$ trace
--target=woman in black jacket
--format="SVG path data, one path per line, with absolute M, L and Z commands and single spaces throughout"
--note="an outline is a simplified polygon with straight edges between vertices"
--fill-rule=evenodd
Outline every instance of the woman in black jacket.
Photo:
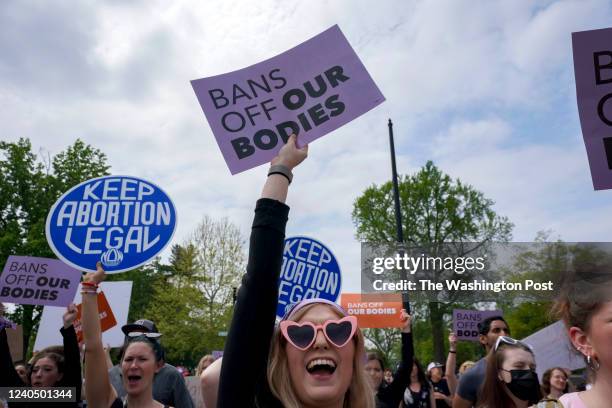
M 31 387 L 35 388 L 42 387 L 75 387 L 75 402 L 63 403 L 58 402 L 36 403 L 36 407 L 77 407 L 81 399 L 81 389 L 82 381 L 81 374 L 80 353 L 76 334 L 73 324 L 77 314 L 76 305 L 70 304 L 63 316 L 63 326 L 60 330 L 63 338 L 63 355 L 55 352 L 45 351 L 38 353 L 32 360 L 31 369 L 28 373 Z M 6 328 L 1 328 L 0 333 L 0 387 L 23 387 L 27 386 L 19 376 L 14 367 L 9 349 Z M 10 402 L 9 407 L 28 406 L 33 403 L 24 403 Z

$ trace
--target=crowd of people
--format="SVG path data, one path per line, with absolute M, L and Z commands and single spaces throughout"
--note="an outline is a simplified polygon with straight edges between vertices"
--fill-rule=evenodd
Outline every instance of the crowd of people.
M 576 351 L 585 358 L 590 386 L 586 390 L 569 392 L 568 370 L 561 367 L 549 367 L 540 382 L 536 373 L 534 352 L 529 345 L 511 337 L 510 328 L 502 316 L 490 317 L 479 324 L 479 340 L 485 356 L 477 362 L 466 361 L 456 370 L 457 338 L 451 333 L 446 364 L 432 362 L 425 367 L 415 358 L 410 315 L 404 309 L 401 314 L 401 360 L 397 368 L 386 367 L 383 359 L 375 353 L 366 353 L 365 341 L 356 319 L 335 303 L 322 299 L 307 299 L 291 306 L 280 321 L 276 322 L 277 282 L 281 268 L 285 228 L 290 208 L 285 204 L 293 169 L 307 157 L 308 147 L 299 148 L 293 135 L 274 159 L 260 198 L 257 202 L 250 240 L 247 270 L 237 296 L 234 313 L 222 360 L 204 356 L 198 365 L 197 374 L 201 379 L 201 396 L 206 407 L 236 408 L 240 407 L 281 408 L 443 408 L 522 408 L 531 407 L 600 408 L 610 406 L 612 386 L 612 284 L 607 277 L 569 282 L 561 292 L 554 309 L 566 325 L 569 338 Z M 72 387 L 76 390 L 75 401 L 67 403 L 8 403 L 9 407 L 32 406 L 115 408 L 195 407 L 180 371 L 166 363 L 158 329 L 150 320 L 140 320 L 122 327 L 125 338 L 119 365 L 113 366 L 103 345 L 98 315 L 97 290 L 106 275 L 99 263 L 96 272 L 85 274 L 82 284 L 82 324 L 84 347 L 80 350 L 73 324 L 77 310 L 72 304 L 64 314 L 62 328 L 63 346 L 42 350 L 27 364 L 13 364 L 6 335 L 7 324 L 0 324 L 0 387 Z

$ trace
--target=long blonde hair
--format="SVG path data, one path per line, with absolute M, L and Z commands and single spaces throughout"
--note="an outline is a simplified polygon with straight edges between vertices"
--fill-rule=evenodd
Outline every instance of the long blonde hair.
M 268 383 L 273 394 L 282 404 L 286 408 L 301 408 L 302 406 L 296 395 L 291 382 L 287 357 L 285 350 L 286 341 L 277 326 L 273 337 L 267 372 Z M 374 393 L 365 372 L 364 363 L 365 349 L 363 336 L 360 329 L 357 329 L 353 339 L 355 346 L 353 362 L 353 373 L 349 387 L 345 394 L 343 408 L 375 408 Z M 298 320 L 310 309 L 314 306 L 321 305 L 315 303 L 296 311 L 291 320 Z M 341 317 L 337 310 L 331 309 Z

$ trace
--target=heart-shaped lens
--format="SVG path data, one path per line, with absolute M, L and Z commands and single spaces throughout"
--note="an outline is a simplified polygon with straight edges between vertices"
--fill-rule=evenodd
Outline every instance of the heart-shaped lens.
M 326 327 L 326 334 L 329 340 L 337 346 L 339 347 L 345 344 L 349 339 L 351 335 L 352 331 L 352 323 L 349 321 L 343 321 L 338 323 L 328 323 Z
M 290 340 L 296 347 L 301 348 L 306 348 L 312 341 L 314 337 L 314 328 L 309 325 L 297 326 L 299 325 L 293 325 L 288 327 L 287 328 L 287 334 Z

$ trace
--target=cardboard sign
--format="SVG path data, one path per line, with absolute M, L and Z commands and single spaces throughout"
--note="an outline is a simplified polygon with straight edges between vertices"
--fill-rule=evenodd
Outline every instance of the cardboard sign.
M 292 133 L 298 134 L 300 144 L 304 144 L 323 136 L 367 112 L 384 101 L 385 99 L 337 25 L 305 42 L 275 57 L 243 69 L 224 74 L 190 81 L 231 173 L 235 174 L 270 161 Z
M 521 340 L 532 347 L 536 362 L 536 370 L 540 379 L 546 370 L 551 367 L 559 367 L 568 368 L 571 370 L 581 369 L 585 367 L 585 361 L 579 353 L 572 352 L 572 346 L 568 336 L 568 331 L 562 321 L 558 321 L 538 331 Z
M 74 187 L 60 197 L 51 209 L 47 218 L 46 227 L 47 240 L 54 253 L 65 262 L 81 270 L 94 272 L 98 261 L 102 262 L 107 273 L 115 273 L 133 269 L 147 262 L 161 252 L 170 241 L 174 233 L 176 224 L 176 213 L 174 205 L 166 193 L 152 183 L 138 178 L 125 176 L 106 176 L 86 181 Z
M 335 302 L 341 291 L 341 274 L 339 265 L 335 257 L 327 247 L 315 239 L 301 236 L 285 238 L 285 244 L 281 272 L 278 283 L 279 295 L 277 310 L 277 316 L 282 319 L 288 306 L 303 299 L 318 298 L 324 298 Z
M 503 316 L 503 312 L 501 310 L 487 311 L 469 310 L 453 309 L 453 330 L 456 335 L 458 340 L 473 341 L 479 342 L 479 333 L 478 324 L 487 318 L 493 316 Z
M 0 301 L 20 304 L 66 306 L 70 304 L 77 290 L 81 276 L 80 272 L 58 260 L 45 258 L 20 256 L 9 256 L 0 278 Z
M 360 328 L 401 328 L 403 325 L 400 319 L 401 311 L 403 307 L 401 294 L 361 294 L 343 293 L 341 296 L 341 306 L 346 310 L 348 314 L 356 316 L 358 320 L 358 324 Z
M 605 29 L 595 30 L 572 33 L 572 38 L 574 65 L 579 116 L 593 182 L 594 190 L 612 189 L 612 28 Z
M 23 344 L 23 329 L 21 325 L 17 325 L 15 329 L 7 329 L 6 331 L 8 343 L 12 361 L 16 363 L 20 361 L 24 361 Z
M 118 282 L 101 282 L 99 291 L 103 291 L 117 323 L 115 326 L 102 333 L 102 340 L 104 345 L 108 344 L 112 347 L 120 347 L 123 345 L 125 336 L 120 328 L 127 323 L 128 314 L 131 295 L 132 281 L 120 281 Z M 62 325 L 62 316 L 65 312 L 65 308 L 45 306 L 42 315 L 35 342 L 34 350 L 40 350 L 48 346 L 62 344 L 62 338 L 59 330 Z M 78 290 L 72 303 L 77 304 L 82 303 L 82 296 Z
M 103 291 L 100 291 L 97 295 L 97 299 L 101 331 L 102 333 L 117 325 L 116 319 Z M 83 341 L 83 336 L 81 320 L 82 314 L 82 304 L 77 304 L 77 317 L 73 323 L 79 344 Z

